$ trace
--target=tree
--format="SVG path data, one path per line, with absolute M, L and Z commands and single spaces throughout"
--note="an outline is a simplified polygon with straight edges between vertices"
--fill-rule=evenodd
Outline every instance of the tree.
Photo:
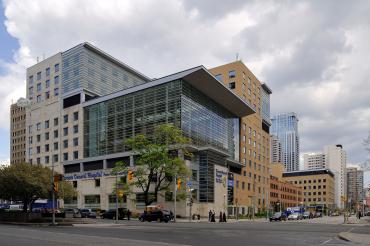
M 15 201 L 22 201 L 23 205 L 23 211 L 26 212 L 29 207 L 30 211 L 35 200 L 40 199 L 50 198 L 52 189 L 51 185 L 52 177 L 52 172 L 50 168 L 39 165 L 31 165 L 27 163 L 20 163 L 0 168 L 0 198 Z M 58 193 L 60 198 L 66 198 L 75 195 L 75 192 L 71 184 L 67 182 L 62 182 Z
M 190 143 L 190 139 L 184 136 L 181 130 L 172 125 L 166 124 L 156 127 L 153 136 L 137 135 L 131 138 L 127 139 L 125 143 L 131 148 L 135 155 L 135 167 L 132 171 L 129 166 L 125 168 L 127 172 L 131 171 L 134 178 L 128 181 L 129 186 L 138 188 L 143 192 L 145 207 L 153 203 L 161 192 L 170 190 L 170 186 L 174 181 L 174 177 L 185 177 L 189 175 L 189 171 L 184 161 L 177 153 L 180 151 L 185 155 L 191 155 L 185 148 L 185 144 Z

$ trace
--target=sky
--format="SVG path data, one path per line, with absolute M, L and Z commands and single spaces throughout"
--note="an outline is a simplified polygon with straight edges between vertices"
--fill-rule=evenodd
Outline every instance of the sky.
M 37 57 L 49 56 L 72 47 L 81 42 L 88 41 L 148 76 L 156 78 L 202 64 L 209 68 L 234 61 L 237 54 L 261 81 L 267 83 L 272 90 L 271 103 L 272 114 L 284 112 L 296 112 L 299 118 L 299 127 L 301 154 L 321 151 L 325 145 L 342 144 L 347 153 L 349 165 L 359 165 L 370 157 L 362 144 L 370 130 L 370 31 L 370 1 L 315 0 L 253 1 L 240 0 L 228 1 L 200 0 L 152 0 L 78 0 L 3 0 L 0 10 L 0 107 L 2 114 L 0 121 L 0 164 L 9 160 L 9 104 L 25 94 L 25 69 L 36 62 Z M 370 176 L 368 172 L 366 181 L 370 186 Z

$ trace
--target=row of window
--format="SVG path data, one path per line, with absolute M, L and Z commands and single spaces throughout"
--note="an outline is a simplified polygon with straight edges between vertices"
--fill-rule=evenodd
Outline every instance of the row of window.
M 63 130 L 63 136 L 68 136 L 69 131 L 68 128 L 69 127 L 64 127 Z M 74 125 L 73 128 L 73 134 L 77 134 L 79 130 L 79 129 L 78 125 Z M 49 132 L 45 132 L 44 135 L 44 140 L 46 140 L 46 141 L 50 139 L 50 135 Z M 58 130 L 54 130 L 53 132 L 53 136 L 54 138 L 58 138 L 59 136 L 59 132 Z M 40 142 L 41 140 L 41 134 L 37 134 L 39 135 L 36 135 L 36 142 Z M 28 143 L 31 144 L 33 143 L 33 136 L 30 136 L 28 140 Z
M 326 181 L 326 179 L 317 179 L 319 180 L 313 179 L 315 180 L 304 180 L 303 182 L 304 184 L 309 183 L 321 183 L 321 182 L 325 183 Z M 300 180 L 298 181 L 294 181 L 294 184 L 302 184 L 302 181 Z
M 314 202 L 318 201 L 319 202 L 323 201 L 326 202 L 326 198 L 324 196 L 321 200 L 320 196 L 319 198 L 311 198 L 313 199 L 309 198 L 308 199 L 304 198 L 304 202 L 308 201 L 309 202 L 313 201 Z
M 78 121 L 79 117 L 79 113 L 78 112 L 74 112 L 73 115 L 73 121 Z M 63 122 L 64 124 L 68 123 L 69 119 L 69 118 L 68 114 L 67 114 L 63 116 Z M 44 127 L 45 129 L 49 129 L 50 125 L 50 120 L 46 120 L 44 123 Z M 36 130 L 39 131 L 40 131 L 42 127 L 41 122 L 38 122 L 36 125 Z M 29 125 L 28 130 L 28 131 L 31 135 L 33 131 L 33 125 Z M 59 120 L 58 118 L 54 118 L 54 126 L 58 126 L 59 122 Z M 78 125 L 75 125 L 74 127 L 74 131 L 76 134 L 78 131 Z M 68 127 L 66 127 L 67 129 L 67 135 L 68 133 Z M 76 129 L 76 132 L 75 131 Z
M 36 91 L 39 92 L 43 91 L 42 90 L 42 83 L 40 82 L 41 83 L 37 83 L 36 87 Z M 29 92 L 29 96 L 33 96 L 34 91 L 34 87 L 30 84 L 30 87 L 28 88 Z M 59 76 L 55 76 L 54 79 L 54 85 L 57 86 L 59 85 Z M 49 79 L 45 81 L 45 87 L 46 89 L 50 88 L 50 79 Z
M 59 63 L 58 63 L 54 65 L 54 73 L 59 72 L 60 68 L 59 70 Z M 50 67 L 47 67 L 45 70 L 45 75 L 46 77 L 50 76 Z M 34 80 L 34 76 L 32 75 L 30 75 L 29 78 L 29 83 L 30 85 L 33 84 Z M 37 80 L 41 80 L 42 78 L 42 73 L 43 72 L 39 71 L 36 76 L 37 76 Z
M 326 189 L 326 185 L 320 186 L 322 185 L 318 185 L 317 188 L 317 189 L 321 189 L 321 187 L 324 189 Z M 311 190 L 311 187 L 311 186 L 305 186 L 304 185 L 304 190 L 308 189 Z M 316 186 L 312 186 L 312 188 L 313 189 L 315 190 L 316 188 Z
M 77 147 L 79 143 L 77 136 L 76 138 L 73 138 L 72 142 L 72 146 L 75 147 Z M 64 148 L 68 148 L 68 140 L 66 139 L 67 140 L 63 140 L 63 146 Z M 54 150 L 58 150 L 59 148 L 58 142 L 54 142 L 53 147 L 54 145 Z M 44 147 L 45 152 L 48 152 L 50 150 L 49 145 L 50 144 L 45 144 L 45 149 Z M 36 153 L 39 154 L 41 153 L 41 148 L 40 146 L 36 146 Z M 29 155 L 32 155 L 33 153 L 33 149 L 31 146 L 29 149 Z
M 79 158 L 79 154 L 78 151 L 73 151 L 73 159 L 75 160 Z M 53 154 L 52 157 L 54 162 L 58 162 L 59 160 L 59 155 L 57 154 Z M 69 159 L 69 154 L 67 153 L 63 153 L 63 161 L 68 161 Z M 45 156 L 44 159 L 44 163 L 42 164 L 49 164 L 50 162 L 50 158 L 49 156 Z M 36 158 L 36 164 L 41 164 L 41 158 L 40 157 Z M 32 159 L 29 159 L 29 163 L 31 164 L 33 163 Z
M 315 194 L 319 195 L 323 194 L 321 195 L 326 195 L 326 193 L 324 190 L 321 194 L 321 192 L 311 192 L 313 193 L 309 192 L 304 192 L 305 197 L 306 195 L 311 196 L 311 193 L 313 195 L 317 195 Z

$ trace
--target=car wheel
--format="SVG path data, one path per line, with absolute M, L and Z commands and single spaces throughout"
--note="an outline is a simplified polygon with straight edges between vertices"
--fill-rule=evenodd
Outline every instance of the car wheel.
M 140 216 L 139 221 L 144 222 L 144 218 L 142 216 L 141 218 Z
M 160 217 L 159 219 L 158 217 L 157 222 L 159 222 L 160 224 L 161 221 Z

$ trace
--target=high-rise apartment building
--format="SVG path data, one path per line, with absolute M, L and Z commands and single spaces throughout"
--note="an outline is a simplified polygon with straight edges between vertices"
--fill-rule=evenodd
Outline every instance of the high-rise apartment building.
M 356 209 L 356 205 L 362 205 L 364 198 L 364 180 L 363 175 L 364 177 L 364 172 L 361 170 L 359 170 L 355 167 L 351 168 L 347 168 L 346 170 L 347 176 L 347 200 L 348 204 L 352 209 Z
M 26 109 L 13 103 L 10 107 L 10 164 L 25 163 L 26 159 Z
M 335 203 L 338 208 L 344 208 L 345 204 L 344 200 L 346 196 L 347 191 L 346 178 L 347 180 L 346 171 L 346 153 L 342 146 L 343 145 L 332 145 L 324 147 L 324 151 L 322 153 L 306 154 L 304 156 L 304 165 L 306 170 L 330 169 L 335 176 Z
M 61 163 L 71 160 L 83 158 L 83 112 L 81 104 L 94 98 L 150 81 L 147 77 L 88 43 L 83 43 L 65 51 L 57 54 L 46 59 L 27 69 L 27 98 L 32 103 L 27 111 L 26 124 L 26 162 L 35 163 L 51 166 L 53 162 L 57 171 L 63 172 Z
M 283 162 L 285 166 L 286 171 L 295 171 L 299 170 L 299 153 L 300 149 L 299 144 L 298 123 L 298 119 L 296 113 L 286 113 L 282 114 L 275 115 L 271 120 L 272 124 L 271 130 L 271 134 L 277 136 L 282 146 L 284 157 Z
M 340 144 L 336 145 L 324 146 L 325 162 L 326 168 L 330 169 L 334 173 L 335 177 L 335 204 L 342 209 L 346 206 L 344 201 L 347 194 L 347 186 L 346 181 L 347 177 L 346 172 L 346 152 Z
M 270 176 L 269 172 L 270 156 L 270 136 L 269 132 L 270 126 L 270 97 L 271 91 L 267 85 L 259 81 L 257 77 L 240 61 L 236 61 L 231 63 L 210 69 L 210 71 L 214 76 L 253 108 L 255 113 L 241 119 L 240 138 L 240 159 L 244 166 L 240 173 L 234 175 L 235 184 L 234 191 L 234 198 L 232 202 L 234 209 L 234 215 L 237 206 L 241 215 L 245 211 L 262 210 L 267 208 L 269 203 L 269 180 Z
M 277 136 L 273 135 L 271 137 L 271 163 L 283 163 L 284 157 L 284 155 L 282 145 L 279 140 Z
M 325 161 L 325 154 L 321 153 L 315 153 L 313 154 L 305 154 L 304 157 L 304 169 L 307 170 L 311 170 L 324 169 L 326 168 Z

